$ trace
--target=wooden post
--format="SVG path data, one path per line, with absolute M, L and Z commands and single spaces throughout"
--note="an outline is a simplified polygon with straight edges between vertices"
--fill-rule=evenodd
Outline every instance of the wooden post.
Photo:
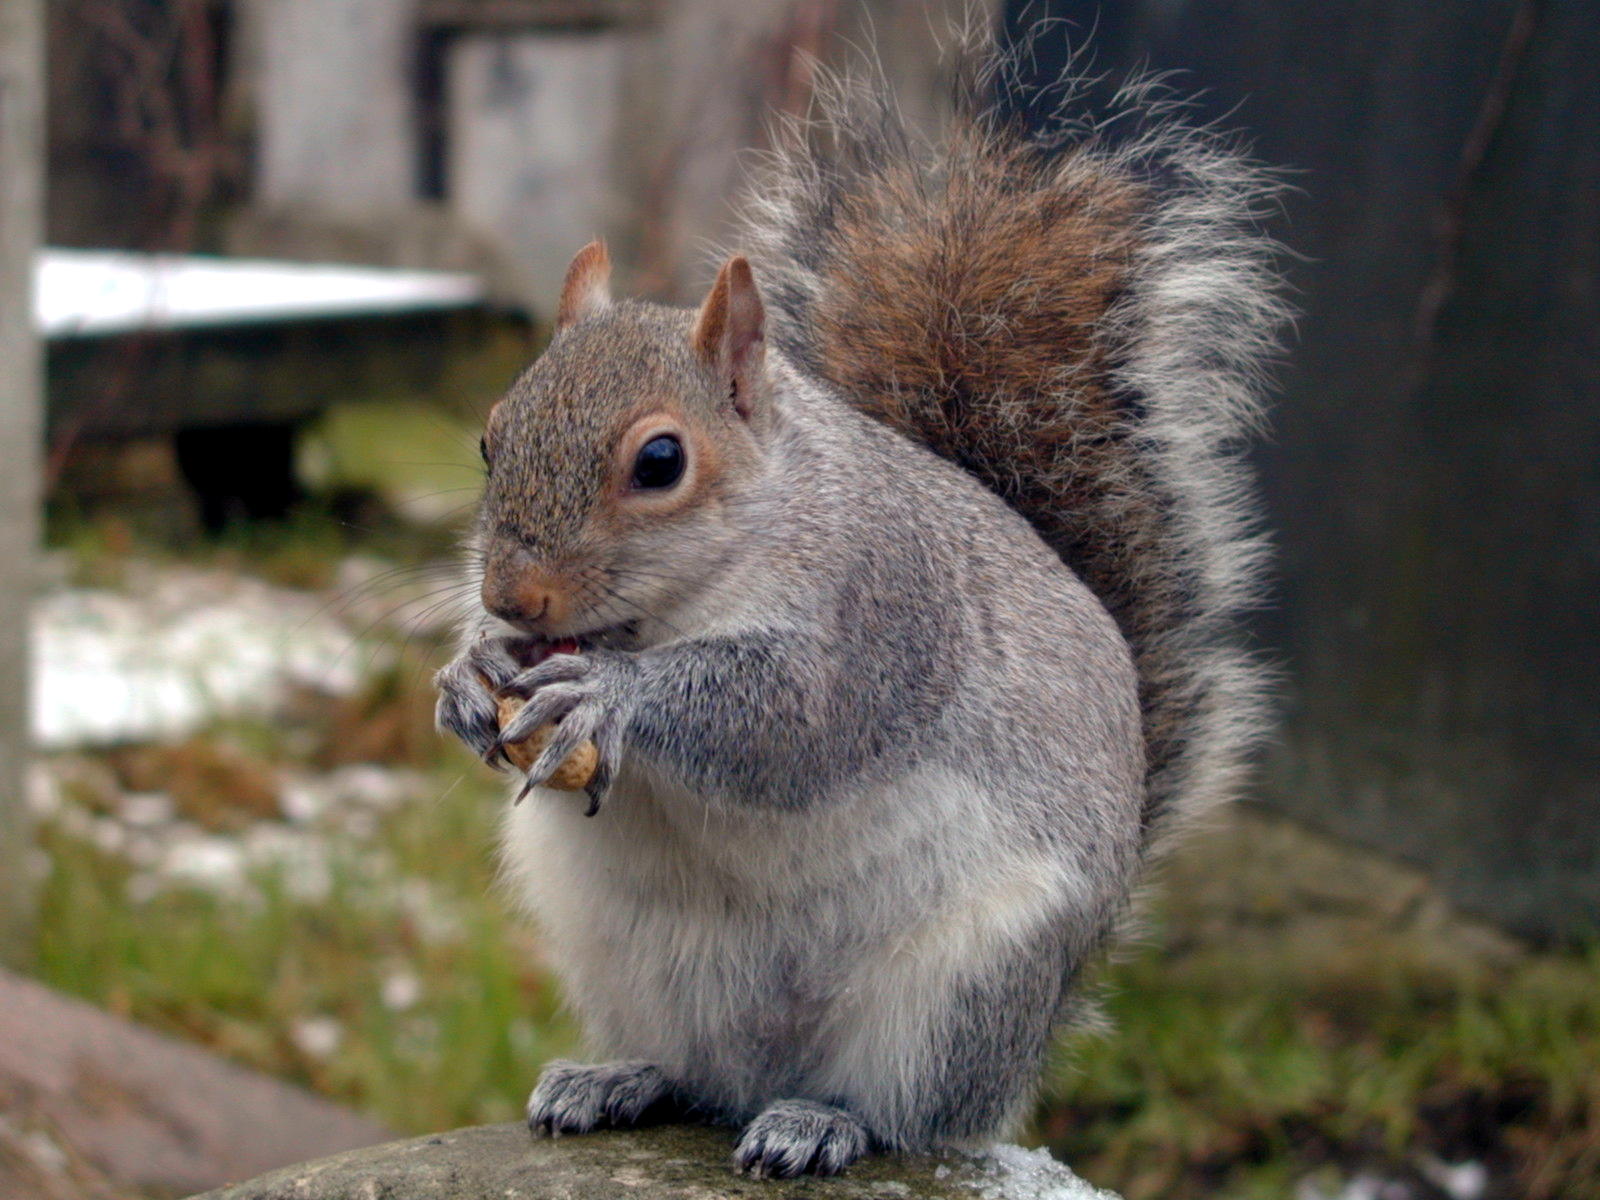
M 29 716 L 28 617 L 38 525 L 38 459 L 41 430 L 41 371 L 32 313 L 33 261 L 41 236 L 43 184 L 43 0 L 0 0 L 0 962 L 16 964 L 30 954 L 35 894 L 28 861 L 33 844 L 25 795 Z

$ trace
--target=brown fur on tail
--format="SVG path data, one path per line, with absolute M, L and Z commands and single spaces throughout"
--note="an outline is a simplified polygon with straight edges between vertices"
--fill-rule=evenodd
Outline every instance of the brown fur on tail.
M 1261 728 L 1261 678 L 1230 625 L 1255 588 L 1260 553 L 1239 442 L 1256 413 L 1260 369 L 1282 319 L 1268 241 L 1254 231 L 1257 209 L 1275 184 L 1210 136 L 1171 122 L 1147 124 L 1131 142 L 1112 148 L 1090 133 L 1073 145 L 1031 138 L 983 112 L 960 113 L 940 144 L 926 147 L 899 126 L 891 101 L 870 87 L 841 87 L 817 126 L 798 132 L 761 182 L 747 230 L 759 278 L 773 305 L 775 344 L 861 409 L 963 466 L 1020 510 L 1102 599 L 1133 647 L 1141 681 L 1149 766 L 1146 817 L 1152 835 L 1178 816 L 1230 797 Z M 1148 105 L 1147 94 L 1129 94 L 1127 105 Z

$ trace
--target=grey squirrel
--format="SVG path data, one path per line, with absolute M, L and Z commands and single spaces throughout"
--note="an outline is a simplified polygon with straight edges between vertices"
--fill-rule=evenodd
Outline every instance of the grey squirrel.
M 1031 133 L 987 103 L 978 78 L 937 142 L 910 133 L 879 85 L 838 85 L 817 121 L 793 126 L 755 185 L 739 244 L 697 312 L 610 298 L 605 247 L 586 246 L 567 271 L 552 343 L 488 416 L 483 444 L 487 475 L 470 561 L 483 601 L 455 660 L 438 673 L 438 723 L 492 763 L 538 727 L 560 722 L 525 779 L 536 791 L 506 816 L 504 856 L 602 1064 L 551 1063 L 527 1105 L 534 1132 L 575 1133 L 676 1113 L 740 1125 L 734 1163 L 760 1177 L 837 1172 L 864 1153 L 974 1144 L 1004 1133 L 1024 1112 L 1053 1032 L 1087 1008 L 1072 986 L 1119 926 L 1141 872 L 1178 824 L 1233 794 L 1263 722 L 1261 675 L 1232 625 L 1256 585 L 1261 549 L 1242 452 L 1284 311 L 1260 217 L 1274 180 L 1148 87 L 1120 95 L 1120 137 L 1070 119 Z M 599 750 L 587 803 L 537 786 L 583 741 Z M 528 703 L 502 730 L 496 700 L 510 693 Z

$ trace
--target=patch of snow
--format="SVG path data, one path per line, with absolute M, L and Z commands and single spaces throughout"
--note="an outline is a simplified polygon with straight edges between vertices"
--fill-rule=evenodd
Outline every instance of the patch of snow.
M 1352 1178 L 1336 1191 L 1329 1192 L 1313 1181 L 1302 1181 L 1295 1191 L 1296 1200 L 1418 1200 L 1412 1186 L 1398 1180 L 1385 1179 L 1368 1173 L 1361 1173 Z
M 280 889 L 288 898 L 312 904 L 325 903 L 338 883 L 348 883 L 354 901 L 397 912 L 416 923 L 422 935 L 437 941 L 457 940 L 463 927 L 459 916 L 429 911 L 435 904 L 430 890 L 400 879 L 393 860 L 375 844 L 359 844 L 348 835 L 349 816 L 362 817 L 376 829 L 376 816 L 363 803 L 390 806 L 405 797 L 427 795 L 427 778 L 418 772 L 400 771 L 398 780 L 380 787 L 367 768 L 345 768 L 325 776 L 304 775 L 290 791 L 289 811 L 302 820 L 261 819 L 235 831 L 213 832 L 178 816 L 175 802 L 164 793 L 113 793 L 105 799 L 110 814 L 89 807 L 72 791 L 82 776 L 80 758 L 40 758 L 33 787 L 39 805 L 54 805 L 41 816 L 57 830 L 127 862 L 134 870 L 126 889 L 129 900 L 143 904 L 172 889 L 194 889 L 253 905 L 263 903 L 268 888 Z M 398 981 L 390 985 L 390 1000 L 400 1004 L 408 985 Z
M 127 831 L 121 823 L 110 817 L 91 817 L 89 828 L 89 837 L 93 844 L 104 854 L 113 856 L 122 854 L 127 842 Z
M 314 1059 L 325 1060 L 336 1052 L 343 1039 L 344 1031 L 340 1022 L 329 1016 L 314 1016 L 295 1021 L 290 1030 L 290 1039 L 301 1052 Z
M 395 891 L 394 900 L 401 914 L 414 924 L 423 940 L 431 944 L 446 944 L 460 941 L 465 935 L 467 924 L 456 906 L 438 896 L 427 880 L 412 877 L 401 880 Z
M 126 824 L 140 828 L 150 828 L 170 823 L 175 818 L 175 807 L 172 798 L 164 793 L 153 792 L 149 793 L 130 793 L 123 796 L 118 804 L 118 814 Z
M 402 968 L 391 972 L 383 980 L 380 989 L 380 998 L 384 1007 L 392 1012 L 406 1011 L 418 1003 L 422 995 L 422 987 L 420 979 L 412 972 Z
M 328 800 L 326 789 L 320 786 L 321 779 L 309 777 L 285 779 L 279 795 L 279 808 L 285 819 L 296 825 L 309 825 L 317 821 L 327 808 Z
M 195 831 L 185 830 L 175 833 L 155 871 L 164 880 L 216 892 L 229 893 L 240 891 L 245 881 L 245 850 L 236 838 L 205 834 Z
M 260 822 L 249 827 L 242 836 L 244 858 L 248 868 L 258 872 L 264 870 L 276 873 L 286 894 L 295 899 L 311 903 L 326 901 L 333 888 L 333 872 L 328 845 L 323 839 L 278 823 Z
M 131 833 L 123 850 L 122 857 L 134 867 L 144 871 L 151 871 L 159 867 L 167 853 L 165 828 L 150 830 L 136 830 Z
M 1452 1165 L 1436 1158 L 1429 1157 L 1421 1160 L 1418 1165 L 1421 1172 L 1428 1180 L 1454 1200 L 1481 1200 L 1487 1193 L 1489 1180 L 1487 1170 L 1483 1164 L 1472 1160 Z
M 420 772 L 368 764 L 354 764 L 336 769 L 328 778 L 329 786 L 339 797 L 380 812 L 388 812 L 413 802 L 430 792 L 431 784 Z
M 373 814 L 383 814 L 431 795 L 431 785 L 425 776 L 418 772 L 369 764 L 352 764 L 321 774 L 293 774 L 286 778 L 280 798 L 280 808 L 286 818 L 295 824 L 310 825 L 331 814 L 337 814 L 346 832 L 369 838 L 376 830 Z
M 1066 1166 L 1053 1158 L 1046 1149 L 1028 1150 L 1012 1144 L 1001 1144 L 989 1148 L 976 1158 L 984 1177 L 971 1185 L 984 1200 L 1119 1200 L 1114 1193 L 1094 1187 L 1078 1177 Z
M 35 744 L 46 749 L 175 738 L 221 716 L 270 715 L 296 686 L 342 695 L 353 691 L 377 664 L 381 653 L 362 644 L 316 597 L 241 578 L 195 571 L 161 571 L 131 595 L 98 590 L 70 590 L 43 595 L 33 607 L 32 630 L 35 668 L 32 698 L 32 728 Z
M 62 807 L 62 790 L 54 773 L 42 762 L 36 760 L 29 763 L 26 781 L 26 800 L 29 811 L 37 818 L 45 818 L 55 815 Z

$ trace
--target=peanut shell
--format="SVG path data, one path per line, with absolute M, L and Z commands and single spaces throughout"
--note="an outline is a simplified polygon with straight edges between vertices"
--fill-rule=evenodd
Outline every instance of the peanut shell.
M 559 790 L 582 791 L 593 778 L 598 766 L 598 751 L 593 742 L 585 740 L 569 755 L 542 786 Z M 507 758 L 522 771 L 529 769 L 553 736 L 555 725 L 547 724 L 539 728 L 527 739 L 513 743 L 505 743 L 503 747 Z M 498 724 L 503 728 L 519 713 L 525 701 L 513 696 L 498 697 Z

